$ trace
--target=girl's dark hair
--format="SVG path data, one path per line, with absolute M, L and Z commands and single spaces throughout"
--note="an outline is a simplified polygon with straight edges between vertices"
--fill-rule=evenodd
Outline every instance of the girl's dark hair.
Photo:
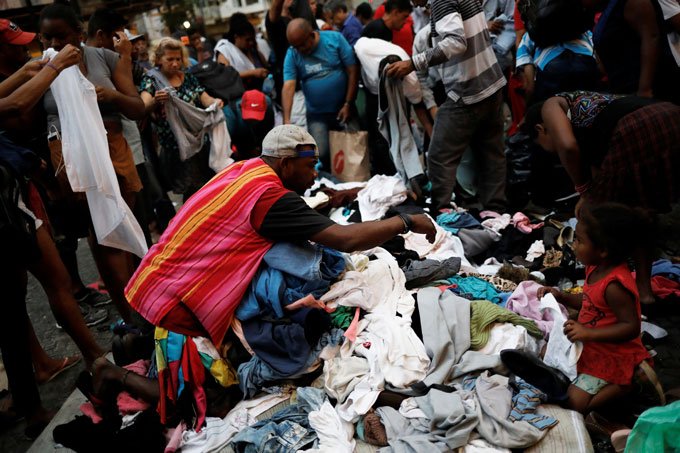
M 579 214 L 579 220 L 586 227 L 587 235 L 594 245 L 603 250 L 607 251 L 609 259 L 616 264 L 623 262 L 631 256 L 637 247 L 650 247 L 655 229 L 653 217 L 644 210 L 617 203 L 608 202 L 600 204 L 587 204 L 583 206 Z
M 248 20 L 246 15 L 242 13 L 236 13 L 231 16 L 230 21 L 229 31 L 223 35 L 223 38 L 228 40 L 233 43 L 236 36 L 255 35 L 255 29 L 252 24 Z
M 43 8 L 40 14 L 39 21 L 39 27 L 45 19 L 54 20 L 62 20 L 71 28 L 79 31 L 83 28 L 82 23 L 75 11 L 70 5 L 70 2 L 66 1 L 54 1 L 56 2 Z
M 520 126 L 521 132 L 528 136 L 533 140 L 537 138 L 538 132 L 535 126 L 543 123 L 542 114 L 542 108 L 545 102 L 541 101 L 542 102 L 535 103 L 528 107 L 523 120 Z

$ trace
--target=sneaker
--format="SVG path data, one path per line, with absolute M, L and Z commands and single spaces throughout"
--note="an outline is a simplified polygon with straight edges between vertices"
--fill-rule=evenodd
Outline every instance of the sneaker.
M 91 288 L 87 287 L 74 296 L 79 304 L 86 305 L 90 307 L 98 307 L 110 304 L 111 300 L 110 296 Z
M 98 325 L 105 321 L 108 317 L 108 312 L 104 309 L 99 309 L 89 308 L 85 306 L 79 306 L 84 319 L 86 326 L 90 327 Z M 62 329 L 62 327 L 59 323 L 55 323 L 58 329 Z

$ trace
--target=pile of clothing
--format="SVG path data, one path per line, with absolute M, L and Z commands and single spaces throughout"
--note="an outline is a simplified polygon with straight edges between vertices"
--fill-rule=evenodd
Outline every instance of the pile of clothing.
M 281 452 L 314 451 L 352 452 L 360 446 L 398 452 L 420 452 L 430 450 L 499 451 L 528 448 L 542 441 L 560 421 L 573 415 L 546 415 L 546 394 L 508 372 L 501 359 L 501 351 L 511 349 L 537 355 L 545 349 L 544 362 L 573 377 L 581 347 L 568 341 L 561 330 L 568 312 L 550 296 L 539 300 L 536 293 L 552 269 L 569 262 L 573 223 L 541 219 L 531 220 L 524 214 L 473 213 L 453 209 L 433 219 L 437 232 L 434 244 L 415 232 L 402 235 L 374 249 L 348 255 L 313 243 L 276 243 L 266 254 L 236 312 L 231 328 L 237 343 L 230 348 L 244 351 L 241 359 L 228 358 L 237 369 L 238 385 L 245 398 L 223 418 L 208 416 L 200 428 L 181 422 L 174 430 L 165 430 L 166 451 L 197 451 Z M 366 183 L 339 185 L 322 179 L 305 198 L 340 223 L 384 218 L 402 212 L 413 214 L 424 211 L 409 200 L 406 188 L 398 177 L 377 176 Z M 550 275 L 557 284 L 571 283 L 571 273 Z M 574 275 L 579 272 L 575 263 L 568 263 Z

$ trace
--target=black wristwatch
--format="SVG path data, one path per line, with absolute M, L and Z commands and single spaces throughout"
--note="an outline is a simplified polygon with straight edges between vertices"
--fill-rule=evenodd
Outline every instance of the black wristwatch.
M 398 214 L 399 218 L 400 217 L 404 224 L 404 229 L 402 233 L 403 234 L 407 233 L 411 231 L 413 225 L 413 221 L 411 216 L 407 214 Z

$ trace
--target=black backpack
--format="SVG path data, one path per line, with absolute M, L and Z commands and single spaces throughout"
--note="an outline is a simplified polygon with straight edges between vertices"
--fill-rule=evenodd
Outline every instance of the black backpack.
M 582 6 L 580 0 L 519 0 L 518 7 L 527 32 L 532 41 L 539 47 L 543 48 L 579 38 L 584 32 L 592 28 L 594 15 Z
M 202 86 L 206 88 L 207 93 L 211 96 L 223 100 L 225 104 L 241 98 L 245 90 L 238 71 L 232 67 L 221 64 L 214 61 L 206 61 L 190 68 L 190 72 L 198 79 Z

